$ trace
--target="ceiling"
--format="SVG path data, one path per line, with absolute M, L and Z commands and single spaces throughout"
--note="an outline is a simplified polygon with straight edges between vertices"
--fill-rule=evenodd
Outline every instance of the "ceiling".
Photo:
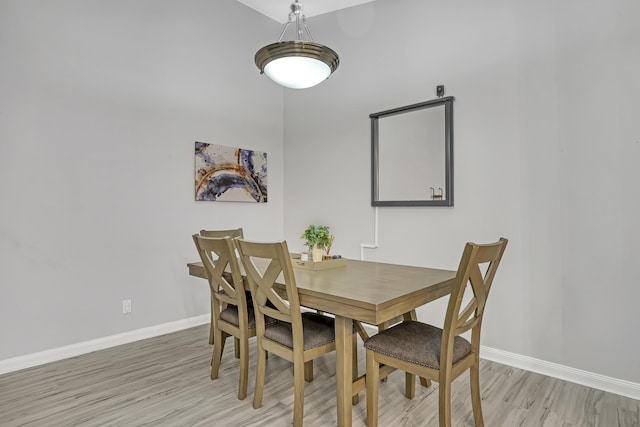
M 291 4 L 294 3 L 294 0 L 238 0 L 238 1 L 272 19 L 278 22 L 283 23 L 287 22 Z M 374 1 L 375 0 L 301 0 L 300 2 L 303 6 L 303 11 L 306 17 L 314 16 L 350 7 L 357 5 Z

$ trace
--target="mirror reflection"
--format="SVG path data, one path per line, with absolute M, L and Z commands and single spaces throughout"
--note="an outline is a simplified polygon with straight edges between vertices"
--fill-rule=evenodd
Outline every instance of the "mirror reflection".
M 369 115 L 372 122 L 372 206 L 453 206 L 452 153 L 452 109 L 453 97 L 447 97 Z

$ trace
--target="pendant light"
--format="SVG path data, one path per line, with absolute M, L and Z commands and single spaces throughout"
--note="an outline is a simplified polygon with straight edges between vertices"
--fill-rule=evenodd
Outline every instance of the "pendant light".
M 258 50 L 255 56 L 255 62 L 261 74 L 265 74 L 275 82 L 288 88 L 301 89 L 312 87 L 327 79 L 337 68 L 339 64 L 339 58 L 336 52 L 330 48 L 314 42 L 306 23 L 305 16 L 302 11 L 302 5 L 296 0 L 291 6 L 291 11 L 288 16 L 288 20 L 277 42 L 268 45 Z M 295 21 L 297 40 L 287 41 L 281 41 L 290 24 Z M 305 41 L 304 37 L 305 31 L 309 40 Z

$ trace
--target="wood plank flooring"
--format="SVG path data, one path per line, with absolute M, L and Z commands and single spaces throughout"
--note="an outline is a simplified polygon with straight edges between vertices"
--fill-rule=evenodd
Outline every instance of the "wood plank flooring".
M 233 355 L 233 344 L 229 338 L 223 357 L 219 379 L 211 381 L 209 377 L 211 348 L 208 344 L 208 325 L 198 327 L 0 376 L 0 426 L 254 426 L 280 427 L 292 424 L 293 378 L 289 363 L 275 356 L 269 357 L 263 407 L 257 410 L 252 409 L 255 368 L 255 340 L 251 340 L 249 396 L 243 401 L 237 400 L 237 360 Z M 481 361 L 481 382 L 485 426 L 526 426 L 563 427 L 576 426 L 629 427 L 640 426 L 640 401 L 627 398 L 491 362 Z M 380 426 L 438 426 L 438 383 L 427 389 L 417 386 L 415 400 L 404 398 L 404 374 L 396 371 L 380 388 Z M 316 360 L 314 382 L 305 384 L 305 426 L 323 427 L 336 425 L 335 394 L 335 355 L 328 355 Z M 453 426 L 474 426 L 467 374 L 453 382 Z M 364 426 L 366 419 L 366 399 L 362 392 L 360 402 L 353 407 L 353 426 Z M 364 372 L 364 351 L 359 341 L 360 373 Z

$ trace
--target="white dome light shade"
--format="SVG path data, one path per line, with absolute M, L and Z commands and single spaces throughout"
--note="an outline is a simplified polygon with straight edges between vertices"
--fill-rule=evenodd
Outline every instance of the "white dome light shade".
M 296 89 L 304 89 L 314 86 L 327 79 L 331 73 L 329 66 L 320 60 L 304 57 L 297 57 L 286 57 L 273 60 L 264 67 L 264 73 L 275 82 L 286 87 Z
M 261 48 L 255 55 L 255 62 L 260 71 L 277 83 L 288 88 L 302 89 L 314 86 L 327 79 L 340 63 L 337 53 L 328 47 L 313 42 L 296 40 L 296 41 L 277 42 Z

